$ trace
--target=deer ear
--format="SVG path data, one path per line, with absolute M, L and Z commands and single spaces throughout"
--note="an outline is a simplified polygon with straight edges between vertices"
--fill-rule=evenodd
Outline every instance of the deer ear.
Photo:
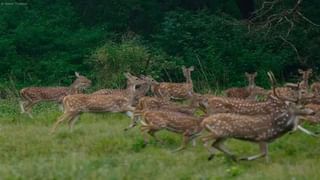
M 257 72 L 254 72 L 253 75 L 255 78 L 257 76 Z
M 311 68 L 307 70 L 309 71 L 308 72 L 311 74 L 313 71 Z
M 303 74 L 304 71 L 300 69 L 298 69 L 298 72 L 301 74 Z
M 194 69 L 194 66 L 190 66 L 189 69 L 191 71 L 195 70 Z
M 248 77 L 249 75 L 249 73 L 245 72 L 245 76 Z
M 75 76 L 78 77 L 81 75 L 77 72 L 75 72 Z

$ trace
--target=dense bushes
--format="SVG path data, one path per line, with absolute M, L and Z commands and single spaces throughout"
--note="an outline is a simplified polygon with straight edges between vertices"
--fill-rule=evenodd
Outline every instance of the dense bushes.
M 298 21 L 287 39 L 295 45 L 299 52 L 300 60 L 297 59 L 297 54 L 290 45 L 279 39 L 279 35 L 286 32 L 286 28 L 281 28 L 266 35 L 266 31 L 257 31 L 253 29 L 249 32 L 246 23 L 238 20 L 240 16 L 235 1 L 200 1 L 194 4 L 188 1 L 173 1 L 167 2 L 152 0 L 145 2 L 136 0 L 104 1 L 97 0 L 91 1 L 69 1 L 65 0 L 51 1 L 30 0 L 26 6 L 0 6 L 0 90 L 7 87 L 18 88 L 31 85 L 48 85 L 69 84 L 72 80 L 74 71 L 78 71 L 95 79 L 96 87 L 120 87 L 124 85 L 124 79 L 121 72 L 129 71 L 135 74 L 150 74 L 160 81 L 171 81 L 180 82 L 184 80 L 180 69 L 182 65 L 188 66 L 193 65 L 197 68 L 192 75 L 197 90 L 212 88 L 223 88 L 233 86 L 243 86 L 246 82 L 243 75 L 245 71 L 258 71 L 258 84 L 267 87 L 268 82 L 264 73 L 269 70 L 273 70 L 279 79 L 295 81 L 297 76 L 296 69 L 300 67 L 312 67 L 317 73 L 320 62 L 320 31 L 318 27 L 311 25 L 305 21 Z M 302 12 L 315 22 L 319 23 L 318 9 L 320 4 L 318 1 L 304 2 Z M 285 1 L 289 7 L 293 3 Z

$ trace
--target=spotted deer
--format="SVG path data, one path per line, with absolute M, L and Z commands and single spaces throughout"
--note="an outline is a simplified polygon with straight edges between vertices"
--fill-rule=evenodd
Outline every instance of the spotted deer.
M 240 99 L 229 98 L 225 97 L 219 97 L 211 95 L 201 96 L 198 97 L 199 104 L 200 108 L 208 114 L 211 115 L 219 113 L 235 113 L 243 115 L 251 115 L 264 114 L 268 115 L 274 111 L 283 111 L 281 110 L 287 106 L 283 101 L 298 102 L 307 97 L 302 96 L 302 93 L 296 93 L 301 95 L 300 96 L 290 97 L 283 96 L 279 96 L 276 90 L 275 85 L 275 79 L 272 73 L 268 73 L 272 85 L 272 89 L 273 94 L 269 94 L 269 95 L 266 101 L 259 102 Z M 298 129 L 310 135 L 313 135 L 313 133 L 305 129 L 299 125 L 296 125 Z M 281 101 L 278 99 L 283 99 Z
M 300 88 L 308 90 L 309 88 L 309 78 L 310 78 L 312 73 L 312 69 L 309 69 L 305 71 L 300 69 L 298 69 L 299 74 L 303 75 L 302 76 L 302 80 L 299 84 L 299 86 Z
M 69 95 L 63 98 L 63 102 L 64 110 L 64 114 L 58 118 L 58 119 L 51 130 L 52 134 L 58 126 L 60 124 L 64 121 L 68 121 L 69 127 L 72 131 L 75 121 L 76 122 L 78 116 L 83 113 L 90 112 L 96 113 L 103 112 L 126 112 L 130 117 L 135 108 L 132 105 L 134 99 L 134 95 L 137 84 L 138 85 L 145 83 L 145 81 L 139 79 L 139 78 L 132 76 L 128 73 L 124 73 L 129 82 L 129 85 L 126 92 L 128 93 L 126 96 L 113 94 L 108 95 L 100 94 L 83 94 Z
M 90 87 L 91 83 L 91 80 L 90 80 L 76 72 L 75 74 L 76 78 L 76 80 L 68 87 L 31 87 L 23 88 L 20 92 L 20 94 L 22 101 L 20 101 L 21 113 L 26 113 L 31 117 L 32 117 L 31 112 L 32 107 L 36 104 L 40 102 L 49 101 L 57 102 L 57 103 L 61 104 L 64 97 L 68 95 L 81 93 L 83 89 Z
M 182 150 L 186 148 L 189 141 L 193 139 L 201 133 L 202 129 L 200 125 L 202 119 L 194 116 L 179 112 L 172 111 L 156 110 L 147 110 L 142 112 L 142 117 L 141 124 L 142 124 L 140 128 L 142 133 L 144 137 L 145 143 L 148 143 L 148 135 L 152 136 L 152 137 L 161 142 L 156 136 L 155 133 L 160 130 L 165 129 L 169 131 L 177 133 L 182 134 L 183 138 L 182 145 L 174 152 Z
M 313 83 L 312 83 L 311 87 L 311 91 L 315 94 L 320 95 L 320 82 L 315 82 Z
M 247 87 L 237 88 L 232 88 L 225 90 L 225 95 L 226 93 L 227 97 L 237 98 L 244 99 L 249 99 L 253 100 L 255 99 L 257 95 L 263 95 L 265 94 L 265 90 L 262 88 L 258 86 L 256 86 L 255 81 L 256 75 L 257 77 L 257 72 L 255 72 L 251 74 L 246 72 L 245 75 L 246 76 L 248 81 L 248 85 Z
M 269 114 L 245 115 L 238 114 L 232 113 L 223 113 L 212 115 L 206 118 L 202 121 L 201 126 L 210 134 L 203 138 L 206 145 L 209 141 L 214 140 L 211 146 L 213 151 L 208 159 L 211 160 L 214 156 L 216 152 L 214 151 L 218 150 L 230 157 L 234 160 L 252 160 L 257 159 L 265 156 L 268 162 L 268 143 L 269 143 L 282 136 L 288 132 L 293 131 L 298 123 L 298 116 L 302 115 L 310 115 L 315 113 L 310 109 L 302 108 L 293 103 L 286 101 L 282 107 L 276 108 Z M 230 138 L 242 140 L 260 144 L 259 145 L 261 153 L 257 155 L 236 159 L 235 155 L 226 148 L 223 143 Z
M 138 103 L 134 112 L 134 117 L 132 120 L 132 122 L 129 127 L 124 130 L 128 130 L 136 126 L 138 122 L 143 111 L 150 110 L 155 110 L 170 111 L 183 113 L 187 115 L 192 115 L 195 113 L 197 106 L 193 106 L 193 104 L 189 105 L 184 105 L 173 102 L 162 98 L 145 96 L 145 97 L 140 98 Z
M 184 83 L 171 83 L 165 82 L 157 83 L 153 83 L 151 87 L 151 91 L 158 97 L 168 99 L 188 99 L 192 97 L 193 93 L 193 83 L 191 77 L 191 73 L 194 69 L 194 67 L 192 66 L 188 68 L 182 67 L 183 73 L 186 79 L 186 82 Z
M 148 76 L 141 76 L 140 79 L 146 82 L 137 86 L 135 91 L 134 100 L 132 105 L 135 106 L 138 102 L 138 101 L 141 97 L 145 96 L 150 89 L 151 84 L 156 84 L 157 82 L 152 78 Z M 91 94 L 94 94 L 99 95 L 97 94 L 106 95 L 110 95 L 112 94 L 117 95 L 121 95 L 126 96 L 130 93 L 127 92 L 131 90 L 127 88 L 128 89 L 102 89 L 97 91 Z M 127 87 L 130 87 L 130 81 L 128 78 L 127 83 Z M 129 73 L 127 73 L 127 75 L 132 77 L 137 78 Z

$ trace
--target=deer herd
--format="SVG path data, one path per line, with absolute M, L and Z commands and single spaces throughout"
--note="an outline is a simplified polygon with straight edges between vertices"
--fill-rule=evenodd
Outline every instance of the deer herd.
M 191 74 L 194 70 L 193 66 L 187 68 L 183 66 L 182 69 L 186 82 L 180 83 L 158 82 L 149 76 L 143 76 L 137 77 L 128 73 L 123 73 L 127 80 L 126 89 L 104 89 L 88 94 L 84 94 L 83 90 L 91 86 L 91 81 L 85 77 L 76 73 L 76 80 L 68 87 L 30 87 L 20 90 L 21 100 L 20 105 L 22 113 L 26 113 L 31 117 L 31 108 L 37 103 L 44 101 L 53 101 L 63 106 L 63 113 L 57 120 L 51 129 L 51 133 L 55 132 L 58 126 L 64 121 L 68 122 L 71 131 L 77 119 L 83 113 L 98 113 L 102 112 L 125 113 L 131 118 L 131 124 L 123 130 L 128 130 L 140 124 L 140 129 L 146 145 L 152 136 L 156 141 L 164 143 L 156 136 L 156 132 L 163 129 L 183 135 L 182 145 L 174 151 L 184 150 L 190 141 L 199 136 L 210 153 L 209 160 L 213 158 L 218 150 L 234 160 L 252 160 L 263 157 L 268 158 L 268 144 L 274 140 L 291 131 L 300 130 L 312 136 L 318 135 L 302 127 L 300 122 L 318 123 L 320 115 L 320 82 L 316 82 L 309 86 L 309 79 L 312 73 L 311 69 L 305 70 L 297 70 L 302 77 L 301 81 L 297 83 L 287 83 L 282 87 L 276 87 L 277 82 L 272 72 L 267 73 L 271 86 L 271 91 L 255 85 L 256 72 L 252 74 L 245 73 L 249 83 L 247 87 L 239 88 L 231 88 L 224 91 L 225 96 L 218 96 L 210 94 L 200 94 L 194 92 Z M 223 143 L 230 138 L 239 139 L 259 144 L 261 153 L 252 156 L 237 158 Z M 257 100 L 257 95 L 264 96 L 265 100 Z M 187 104 L 178 102 L 175 100 L 186 100 Z M 147 96 L 148 92 L 154 96 Z M 198 111 L 203 111 L 201 116 Z

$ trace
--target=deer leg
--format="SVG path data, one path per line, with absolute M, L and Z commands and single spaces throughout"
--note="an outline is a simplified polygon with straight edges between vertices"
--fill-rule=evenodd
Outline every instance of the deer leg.
M 216 148 L 217 149 L 225 154 L 233 160 L 236 161 L 236 159 L 235 155 L 228 150 L 224 145 L 225 144 L 223 144 L 226 139 L 225 139 L 219 138 L 221 139 L 217 139 L 214 143 L 213 141 L 212 147 Z M 209 156 L 208 160 L 210 158 Z
M 25 101 L 21 100 L 22 101 L 19 101 L 20 108 L 21 110 L 21 114 L 25 113 L 26 111 L 25 110 L 25 106 L 23 105 L 29 101 Z
M 148 144 L 149 143 L 149 139 L 147 133 L 150 129 L 148 125 L 142 125 L 140 128 L 141 131 L 144 139 L 144 144 Z
M 65 113 L 61 116 L 60 116 L 53 126 L 51 130 L 51 134 L 53 134 L 58 126 L 60 124 L 67 119 L 71 119 L 73 114 L 69 112 L 70 113 L 66 112 L 68 113 Z
M 41 101 L 29 101 L 29 103 L 25 106 L 24 106 L 26 113 L 30 116 L 28 117 L 33 118 L 32 114 L 31 113 L 32 107 L 39 102 Z
M 164 142 L 155 135 L 155 134 L 157 130 L 156 129 L 152 129 L 148 131 L 148 134 L 154 138 L 155 140 L 161 144 L 164 144 Z
M 20 107 L 21 111 L 21 115 L 22 114 L 26 113 L 30 118 L 33 118 L 32 113 L 31 115 L 30 110 L 29 108 L 31 103 L 32 105 L 32 102 L 28 100 L 22 101 L 24 100 L 20 101 L 19 102 Z
M 205 147 L 208 147 L 210 140 L 214 139 L 216 137 L 212 134 L 210 134 L 208 135 L 201 138 L 201 139 Z
M 138 121 L 140 120 L 140 116 L 134 115 L 132 119 L 132 121 L 130 125 L 128 127 L 123 130 L 126 131 L 127 131 L 132 128 L 136 126 Z
M 196 139 L 199 135 L 200 137 L 200 133 L 195 133 L 197 134 L 192 134 L 190 138 L 191 141 L 192 139 L 192 146 L 195 147 L 196 145 Z
M 187 145 L 190 140 L 190 136 L 188 135 L 183 135 L 182 145 L 180 147 L 173 151 L 173 152 L 177 152 L 183 150 L 187 147 Z
M 142 125 L 140 129 L 141 129 L 142 133 L 143 133 L 144 139 L 145 144 L 148 144 L 149 143 L 149 139 L 148 136 L 149 136 L 153 137 L 156 141 L 161 143 L 162 144 L 164 143 L 159 139 L 158 138 L 155 134 L 156 131 L 158 131 L 158 129 L 153 127 L 149 125 Z
M 247 160 L 249 161 L 257 159 L 262 157 L 266 157 L 266 162 L 270 161 L 268 159 L 268 144 L 265 142 L 260 142 L 259 145 L 261 153 L 257 155 L 246 157 L 241 158 L 238 160 Z
M 76 113 L 71 115 L 72 119 L 71 117 L 68 121 L 69 128 L 72 133 L 75 122 L 77 122 L 79 118 L 79 114 Z

